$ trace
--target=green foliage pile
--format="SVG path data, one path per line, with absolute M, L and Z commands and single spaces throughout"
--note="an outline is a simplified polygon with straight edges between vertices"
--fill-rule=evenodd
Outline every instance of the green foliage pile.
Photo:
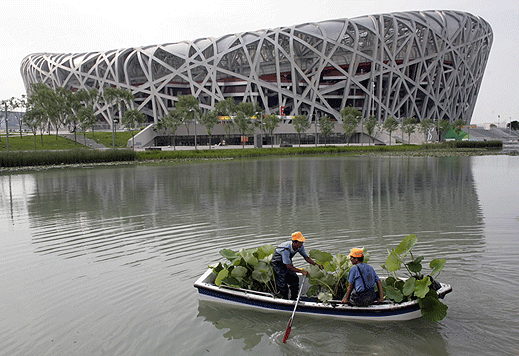
M 411 234 L 403 239 L 401 243 L 394 249 L 391 250 L 386 260 L 386 264 L 381 266 L 391 275 L 383 281 L 384 292 L 386 297 L 398 303 L 411 300 L 418 299 L 422 315 L 425 319 L 433 321 L 441 321 L 446 315 L 448 307 L 440 301 L 437 293 L 433 287 L 434 280 L 432 276 L 437 277 L 445 265 L 446 259 L 433 259 L 428 266 L 432 269 L 427 276 L 424 277 L 422 263 L 425 257 L 421 256 L 415 257 L 411 250 L 418 240 L 415 234 Z M 403 280 L 396 276 L 396 271 L 401 270 L 404 266 L 408 278 Z
M 276 289 L 273 272 L 270 262 L 275 251 L 275 247 L 270 245 L 264 245 L 258 248 L 246 249 L 242 249 L 237 252 L 229 249 L 223 249 L 219 253 L 231 263 L 219 263 L 210 267 L 217 276 L 215 282 L 216 286 L 226 285 L 231 287 L 248 289 L 263 292 L 275 294 Z
M 76 164 L 100 163 L 122 161 L 133 161 L 137 158 L 134 151 L 129 149 L 121 150 L 101 150 L 76 149 L 74 150 L 48 151 L 26 151 L 0 152 L 0 167 L 40 166 L 47 165 Z
M 445 259 L 434 259 L 430 262 L 431 272 L 426 277 L 422 273 L 422 266 L 423 256 L 414 257 L 411 249 L 417 241 L 416 235 L 409 235 L 403 239 L 396 249 L 390 251 L 385 265 L 381 266 L 391 275 L 383 281 L 385 298 L 390 299 L 397 303 L 418 299 L 422 315 L 426 319 L 432 321 L 440 321 L 446 316 L 447 306 L 440 301 L 437 293 L 432 287 L 435 282 L 432 276 L 438 276 L 445 264 Z M 224 249 L 219 252 L 228 262 L 222 262 L 209 266 L 216 275 L 215 284 L 273 294 L 277 296 L 277 290 L 273 270 L 270 263 L 276 248 L 270 245 L 264 245 L 257 248 L 243 249 L 236 251 Z M 348 275 L 352 265 L 348 256 L 339 253 L 334 255 L 313 248 L 308 254 L 316 263 L 323 266 L 322 270 L 312 265 L 308 267 L 308 281 L 311 286 L 308 290 L 307 297 L 315 297 L 322 302 L 342 299 L 348 288 Z M 407 270 L 409 278 L 402 280 L 395 273 L 403 267 Z M 364 249 L 364 262 L 369 262 L 369 253 Z M 408 262 L 404 261 L 408 254 L 411 258 Z

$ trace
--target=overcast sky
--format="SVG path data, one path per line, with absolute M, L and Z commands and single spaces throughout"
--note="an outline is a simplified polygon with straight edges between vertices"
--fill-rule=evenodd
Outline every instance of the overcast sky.
M 511 120 L 519 120 L 519 0 L 391 0 L 211 0 L 185 1 L 125 0 L 1 0 L 0 7 L 0 100 L 21 96 L 25 91 L 20 72 L 20 63 L 26 55 L 41 52 L 64 53 L 78 53 L 191 40 L 204 37 L 217 37 L 227 34 L 341 18 L 351 18 L 364 15 L 415 10 L 458 10 L 468 12 L 481 17 L 491 24 L 494 34 L 494 40 L 472 121 L 476 124 L 497 123 L 501 126 Z

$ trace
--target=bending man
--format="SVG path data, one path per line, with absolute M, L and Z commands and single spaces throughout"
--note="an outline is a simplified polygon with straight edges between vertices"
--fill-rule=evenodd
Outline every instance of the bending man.
M 295 272 L 300 272 L 300 269 L 294 267 L 292 261 L 293 256 L 298 253 L 310 264 L 319 266 L 320 269 L 323 266 L 318 265 L 307 255 L 303 245 L 306 239 L 303 236 L 301 232 L 294 232 L 292 235 L 292 240 L 282 243 L 277 247 L 273 256 L 271 262 L 275 276 L 276 284 L 279 292 L 284 299 L 288 299 L 289 289 L 290 287 L 290 296 L 292 300 L 296 300 L 299 289 L 299 279 Z M 301 271 L 302 275 L 308 276 L 308 271 Z

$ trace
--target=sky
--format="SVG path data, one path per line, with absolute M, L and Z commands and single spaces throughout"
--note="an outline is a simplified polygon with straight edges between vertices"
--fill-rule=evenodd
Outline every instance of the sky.
M 25 91 L 20 72 L 20 64 L 24 57 L 33 53 L 80 53 L 176 42 L 207 37 L 218 37 L 229 34 L 342 18 L 352 18 L 365 15 L 395 12 L 429 10 L 458 10 L 482 17 L 491 25 L 495 37 L 471 123 L 479 125 L 494 123 L 500 126 L 519 118 L 519 1 L 513 0 L 351 0 L 200 0 L 194 2 L 175 0 L 171 1 L 141 0 L 0 0 L 0 100 L 21 96 Z

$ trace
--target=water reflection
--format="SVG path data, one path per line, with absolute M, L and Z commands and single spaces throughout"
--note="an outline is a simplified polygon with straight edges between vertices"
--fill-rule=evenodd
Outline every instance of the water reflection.
M 144 242 L 153 233 L 155 240 L 170 236 L 183 237 L 176 230 L 191 226 L 201 227 L 187 230 L 193 240 L 226 239 L 229 229 L 240 229 L 231 233 L 236 247 L 242 244 L 253 236 L 261 236 L 266 242 L 276 243 L 281 235 L 287 235 L 293 230 L 303 230 L 313 238 L 320 239 L 324 249 L 335 246 L 337 242 L 349 239 L 354 243 L 360 238 L 365 246 L 378 246 L 384 241 L 397 242 L 407 233 L 437 234 L 450 233 L 456 225 L 471 237 L 470 246 L 474 245 L 473 237 L 481 236 L 482 218 L 468 158 L 336 158 L 281 159 L 150 167 L 135 167 L 74 171 L 65 171 L 39 175 L 35 181 L 34 191 L 28 202 L 31 226 L 40 228 L 33 241 L 40 245 L 39 251 L 60 251 L 60 244 L 73 252 L 76 245 L 83 253 L 102 239 L 106 245 L 112 238 L 120 245 Z M 455 243 L 464 245 L 457 235 Z M 446 237 L 446 245 L 453 243 Z
M 109 350 L 127 350 L 127 354 L 171 354 L 171 349 L 194 355 L 207 352 L 192 341 L 200 322 L 207 333 L 210 348 L 215 354 L 251 352 L 265 354 L 326 354 L 361 348 L 379 354 L 428 354 L 423 345 L 431 346 L 436 354 L 447 354 L 445 329 L 462 330 L 454 321 L 431 325 L 420 321 L 391 326 L 333 322 L 305 318 L 293 335 L 288 351 L 278 344 L 289 318 L 200 306 L 193 283 L 209 264 L 220 259 L 218 251 L 224 248 L 235 249 L 282 242 L 294 231 L 302 230 L 307 238 L 307 249 L 317 248 L 325 251 L 347 253 L 352 246 L 367 246 L 377 271 L 387 255 L 386 248 L 397 245 L 406 234 L 416 233 L 420 239 L 415 251 L 430 258 L 444 256 L 449 261 L 443 276 L 456 287 L 447 300 L 449 315 L 458 320 L 467 320 L 463 309 L 472 290 L 488 284 L 488 275 L 474 275 L 488 246 L 483 232 L 484 220 L 472 171 L 471 158 L 345 157 L 336 156 L 270 159 L 156 166 L 135 166 L 38 172 L 0 177 L 1 200 L 0 213 L 3 248 L 0 252 L 0 277 L 4 283 L 0 290 L 6 303 L 0 306 L 0 348 L 11 354 L 18 350 L 48 350 L 40 354 L 52 354 L 51 339 L 73 343 L 79 327 L 83 335 L 97 335 L 95 340 L 85 339 L 78 354 L 86 354 L 100 345 Z M 239 342 L 241 351 L 236 351 L 234 342 Z M 469 323 L 476 323 L 478 318 L 473 316 Z M 463 295 L 463 286 L 471 292 Z

